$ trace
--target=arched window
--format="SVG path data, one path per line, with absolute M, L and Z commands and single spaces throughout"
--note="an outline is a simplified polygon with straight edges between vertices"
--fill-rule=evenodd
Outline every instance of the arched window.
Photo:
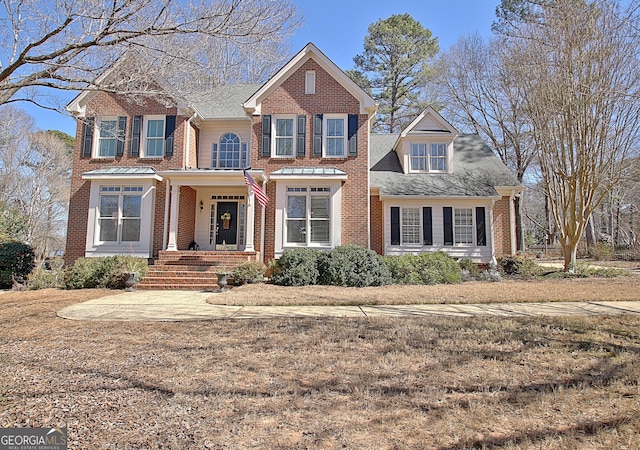
M 224 169 L 236 169 L 240 168 L 240 163 L 241 157 L 240 150 L 241 148 L 240 143 L 240 139 L 237 134 L 231 133 L 227 133 L 220 138 L 220 153 L 218 156 L 217 167 Z M 216 156 L 214 153 L 214 167 L 216 167 Z M 246 148 L 246 145 L 241 146 Z

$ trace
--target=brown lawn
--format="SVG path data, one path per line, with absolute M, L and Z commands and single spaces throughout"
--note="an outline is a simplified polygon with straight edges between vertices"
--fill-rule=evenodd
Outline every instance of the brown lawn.
M 524 319 L 482 318 L 311 318 L 170 323 L 144 322 L 77 322 L 56 318 L 56 311 L 75 302 L 110 294 L 106 291 L 41 291 L 0 293 L 0 427 L 18 427 L 60 425 L 69 427 L 70 449 L 210 448 L 223 449 L 323 449 L 493 449 L 640 449 L 640 316 L 614 316 Z M 537 282 L 477 283 L 454 286 L 417 288 L 399 287 L 370 290 L 311 288 L 291 295 L 298 303 L 302 296 L 341 301 L 344 297 L 386 300 L 438 298 L 472 302 L 515 299 L 552 298 L 587 295 L 600 299 L 639 297 L 638 276 L 610 280 L 598 279 Z M 247 294 L 280 303 L 288 291 L 264 285 L 235 289 L 225 295 L 229 300 Z

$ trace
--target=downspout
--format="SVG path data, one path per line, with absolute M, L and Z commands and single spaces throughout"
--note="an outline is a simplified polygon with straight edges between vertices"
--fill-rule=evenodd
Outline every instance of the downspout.
M 169 212 L 170 190 L 170 181 L 168 178 L 166 181 L 165 204 L 164 216 L 163 235 L 163 240 L 162 249 L 165 250 L 167 249 L 167 243 Z
M 192 168 L 189 166 L 190 150 L 190 127 L 192 120 L 198 115 L 194 112 L 192 116 L 187 120 L 186 125 L 186 135 L 185 154 L 184 169 Z
M 497 264 L 495 248 L 495 234 L 494 217 L 494 213 L 493 213 L 496 201 L 495 199 L 491 199 L 490 218 L 490 227 L 491 233 L 490 231 L 491 241 L 491 264 Z

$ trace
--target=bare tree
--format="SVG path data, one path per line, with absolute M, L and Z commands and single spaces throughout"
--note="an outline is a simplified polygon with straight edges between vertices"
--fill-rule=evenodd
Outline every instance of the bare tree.
M 0 108 L 0 183 L 0 203 L 11 215 L 6 217 L 5 238 L 24 240 L 34 247 L 36 254 L 40 259 L 57 250 L 63 249 L 66 223 L 66 212 L 68 203 L 72 147 L 53 132 L 33 131 L 33 120 L 28 114 L 10 104 Z M 17 229 L 13 222 L 20 225 Z
M 439 60 L 439 82 L 444 108 L 443 113 L 452 119 L 454 123 L 464 129 L 473 131 L 489 141 L 501 159 L 514 173 L 519 182 L 524 183 L 525 173 L 535 157 L 535 151 L 532 133 L 532 127 L 524 108 L 525 90 L 510 71 L 511 65 L 507 64 L 508 58 L 508 43 L 505 39 L 497 37 L 486 43 L 478 34 L 460 38 Z M 524 250 L 521 198 L 516 198 L 516 225 L 519 250 Z
M 544 3 L 536 11 L 536 20 L 523 22 L 509 29 L 513 67 L 526 93 L 525 102 L 532 125 L 543 183 L 549 195 L 549 206 L 556 225 L 563 253 L 565 270 L 572 270 L 575 264 L 577 247 L 590 216 L 621 178 L 621 165 L 635 148 L 640 128 L 640 105 L 638 91 L 640 85 L 639 42 L 634 32 L 638 19 L 630 9 L 622 9 L 615 1 L 558 0 Z
M 98 89 L 117 92 L 142 91 L 151 87 L 157 90 L 158 85 L 147 83 L 150 78 L 166 80 L 176 89 L 184 90 L 187 81 L 215 83 L 234 72 L 238 77 L 244 74 L 249 79 L 261 76 L 261 67 L 269 68 L 286 55 L 285 39 L 299 24 L 297 11 L 293 2 L 289 0 L 106 0 L 54 0 L 46 2 L 31 0 L 0 0 L 0 104 L 21 101 L 32 102 L 45 107 L 53 107 L 40 88 L 63 90 Z M 127 52 L 136 54 L 139 67 L 128 74 L 126 78 L 100 76 Z

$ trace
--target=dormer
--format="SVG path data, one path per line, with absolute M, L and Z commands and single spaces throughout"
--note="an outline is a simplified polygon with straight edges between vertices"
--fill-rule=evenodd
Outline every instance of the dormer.
M 432 107 L 428 107 L 400 134 L 394 146 L 396 152 L 403 168 L 403 173 L 450 173 L 453 169 L 452 165 L 454 148 L 453 143 L 459 132 Z

